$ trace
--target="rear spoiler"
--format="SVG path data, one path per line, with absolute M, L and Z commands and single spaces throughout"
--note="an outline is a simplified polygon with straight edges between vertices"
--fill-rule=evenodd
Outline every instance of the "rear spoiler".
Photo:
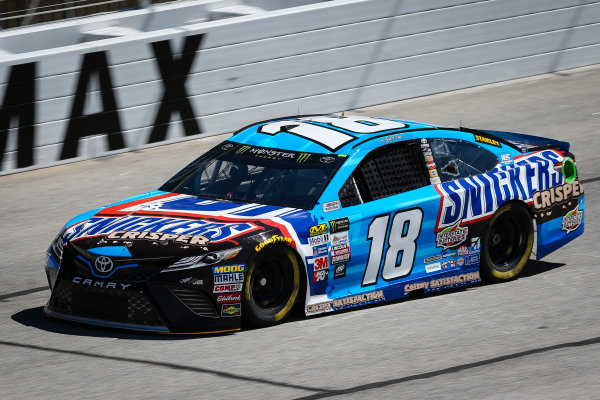
M 524 153 L 534 151 L 546 149 L 558 149 L 569 153 L 570 144 L 567 142 L 536 136 L 524 134 L 500 131 L 484 130 L 473 129 L 461 127 L 460 131 L 479 134 L 497 140 L 514 148 Z

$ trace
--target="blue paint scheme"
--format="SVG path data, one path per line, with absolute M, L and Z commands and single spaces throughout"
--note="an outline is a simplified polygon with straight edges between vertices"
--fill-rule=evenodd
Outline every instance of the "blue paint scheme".
M 167 202 L 164 208 L 181 212 L 194 211 L 231 213 L 247 222 L 264 214 L 282 212 L 275 219 L 283 222 L 295 236 L 296 249 L 306 265 L 308 288 L 307 304 L 336 299 L 382 290 L 386 300 L 403 297 L 410 292 L 407 285 L 415 283 L 430 283 L 438 279 L 479 273 L 479 265 L 466 262 L 479 259 L 479 246 L 469 242 L 459 245 L 471 253 L 457 254 L 458 247 L 444 251 L 436 242 L 436 233 L 458 221 L 469 225 L 470 230 L 477 226 L 483 232 L 487 226 L 487 220 L 500 206 L 509 201 L 531 202 L 531 196 L 536 191 L 562 184 L 562 175 L 553 170 L 553 161 L 561 156 L 550 150 L 531 156 L 501 142 L 498 146 L 482 143 L 476 144 L 498 156 L 498 167 L 475 180 L 471 177 L 436 185 L 431 185 L 367 203 L 324 212 L 322 204 L 339 200 L 338 192 L 356 167 L 370 151 L 390 143 L 423 138 L 444 138 L 465 140 L 475 143 L 473 134 L 409 121 L 392 120 L 405 123 L 410 127 L 371 134 L 360 134 L 341 129 L 333 129 L 355 137 L 352 141 L 337 148 L 333 153 L 349 155 L 347 159 L 325 189 L 313 210 L 284 210 L 280 207 L 264 206 L 237 211 L 245 203 L 208 201 L 190 196 Z M 313 249 L 309 245 L 309 227 L 336 219 L 348 217 L 350 222 L 349 241 L 350 260 L 346 262 L 345 276 L 334 280 L 335 266 L 331 265 L 333 234 L 329 233 L 329 259 L 328 278 L 322 281 L 314 281 Z M 273 135 L 257 132 L 264 123 L 249 127 L 227 140 L 232 142 L 278 149 L 322 153 L 330 152 L 326 147 L 289 132 L 280 132 Z M 583 221 L 575 231 L 567 233 L 561 229 L 562 215 L 538 226 L 538 259 L 550 253 L 583 233 Z M 402 221 L 409 216 L 416 218 L 422 216 L 418 237 L 414 238 L 414 253 L 389 251 L 400 232 L 409 237 L 414 227 L 410 221 L 393 230 L 396 215 Z M 367 279 L 367 264 L 377 245 L 369 228 L 378 217 L 384 229 L 381 254 L 372 264 L 377 271 L 372 280 Z M 388 252 L 395 258 L 389 270 L 396 274 L 400 265 L 414 254 L 411 270 L 401 276 L 384 279 L 385 261 Z M 97 255 L 120 256 L 128 250 L 123 247 L 102 247 L 89 250 Z M 540 143 L 540 138 L 524 135 L 499 133 L 504 139 Z M 425 292 L 477 283 L 478 279 L 474 278 L 467 281 L 432 287 L 424 287 Z M 69 222 L 67 226 L 90 219 L 103 207 L 80 215 Z M 163 194 L 161 191 L 153 191 L 115 203 L 110 206 Z M 215 241 L 222 238 L 216 232 L 213 236 L 200 229 L 196 233 L 203 233 Z M 510 154 L 510 161 L 501 163 L 501 155 Z M 150 231 L 171 232 L 156 225 Z M 435 261 L 424 262 L 440 256 L 439 270 Z M 90 263 L 80 257 L 97 277 Z M 316 126 L 332 128 L 321 123 L 312 123 Z M 403 249 L 413 248 L 407 241 Z M 48 264 L 57 265 L 51 256 Z M 367 300 L 359 304 L 367 304 L 377 300 Z M 491 200 L 494 207 L 485 207 Z M 115 268 L 135 267 L 134 264 Z M 581 211 L 585 205 L 581 196 Z M 476 201 L 482 201 L 483 206 L 477 206 Z M 345 308 L 352 305 L 344 305 L 335 309 Z M 290 124 L 297 120 L 289 117 Z M 324 252 L 321 244 L 320 258 Z M 126 229 L 134 230 L 135 224 Z
M 129 250 L 126 246 L 108 246 L 104 247 L 91 248 L 86 251 L 94 254 L 107 256 L 112 257 L 132 257 L 132 256 Z
M 556 250 L 563 246 L 577 237 L 583 234 L 584 230 L 584 226 L 583 219 L 585 215 L 585 201 L 584 196 L 581 196 L 580 201 L 577 208 L 583 213 L 581 225 L 575 230 L 571 232 L 567 232 L 562 229 L 562 224 L 563 216 L 555 218 L 545 223 L 538 225 L 537 234 L 538 245 L 537 248 L 537 259 L 541 259 Z

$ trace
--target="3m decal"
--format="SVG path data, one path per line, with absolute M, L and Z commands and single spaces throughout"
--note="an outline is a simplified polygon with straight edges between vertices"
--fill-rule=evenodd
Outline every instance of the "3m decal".
M 328 256 L 322 256 L 324 257 L 319 257 L 314 259 L 314 271 L 322 270 L 324 269 L 328 269 L 329 265 L 329 263 Z
M 381 274 L 382 278 L 387 281 L 401 278 L 410 274 L 414 264 L 414 260 L 417 249 L 416 242 L 420 234 L 423 212 L 420 207 L 396 213 L 389 224 L 390 214 L 378 216 L 369 224 L 367 241 L 371 241 L 367 264 L 362 282 L 362 286 L 372 285 L 376 284 L 380 269 L 384 265 Z

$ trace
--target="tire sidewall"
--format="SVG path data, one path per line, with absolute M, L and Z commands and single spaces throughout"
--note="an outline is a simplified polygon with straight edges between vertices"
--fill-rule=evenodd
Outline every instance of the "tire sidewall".
M 245 320 L 256 326 L 269 326 L 277 324 L 284 320 L 286 316 L 290 313 L 298 297 L 300 290 L 300 272 L 299 263 L 292 250 L 284 246 L 270 246 L 264 248 L 258 256 L 250 263 L 244 285 L 242 314 Z M 252 299 L 252 283 L 254 271 L 258 265 L 271 258 L 275 258 L 281 261 L 281 268 L 286 268 L 287 277 L 291 277 L 291 293 L 287 300 L 278 306 L 272 309 L 264 309 L 258 306 Z
M 481 274 L 483 279 L 490 282 L 498 282 L 516 279 L 523 270 L 529 259 L 533 245 L 533 222 L 529 212 L 523 205 L 512 203 L 508 203 L 499 208 L 490 220 L 482 244 L 482 261 L 480 267 Z M 491 259 L 488 246 L 492 227 L 497 220 L 508 215 L 514 215 L 517 220 L 522 221 L 528 220 L 528 223 L 524 223 L 518 227 L 520 232 L 526 241 L 525 247 L 520 255 L 508 265 L 512 267 L 505 271 L 501 271 L 495 268 L 495 264 Z M 521 232 L 520 229 L 526 226 L 527 232 Z

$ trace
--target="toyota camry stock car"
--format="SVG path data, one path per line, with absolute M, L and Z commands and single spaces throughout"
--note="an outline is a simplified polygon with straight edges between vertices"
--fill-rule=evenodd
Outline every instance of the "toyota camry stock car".
M 47 316 L 97 325 L 158 332 L 225 332 L 239 329 L 243 322 L 263 327 L 281 322 L 298 303 L 308 315 L 327 312 L 404 297 L 416 292 L 425 293 L 488 281 L 515 279 L 523 270 L 533 249 L 538 260 L 583 233 L 584 194 L 568 143 L 524 134 L 446 127 L 382 118 L 340 116 L 298 116 L 262 122 L 244 128 L 185 167 L 157 190 L 84 213 L 69 221 L 48 248 L 45 267 L 52 293 L 44 311 Z

